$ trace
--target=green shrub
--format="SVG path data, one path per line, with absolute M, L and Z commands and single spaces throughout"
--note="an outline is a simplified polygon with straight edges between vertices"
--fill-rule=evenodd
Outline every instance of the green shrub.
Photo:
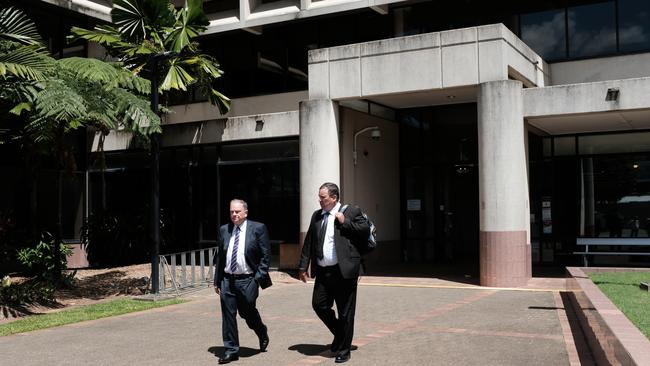
M 47 303 L 54 300 L 54 287 L 46 283 L 40 282 L 34 280 L 30 280 L 22 283 L 12 283 L 9 281 L 3 281 L 2 286 L 0 286 L 0 304 L 5 305 L 18 305 L 18 306 L 36 303 Z
M 61 274 L 56 272 L 57 268 L 56 262 L 58 259 L 60 267 L 57 267 L 64 270 L 67 266 L 67 256 L 71 254 L 71 248 L 62 243 L 57 243 L 55 238 L 50 234 L 46 232 L 42 236 L 42 240 L 33 248 L 25 248 L 18 250 L 17 255 L 18 260 L 25 266 L 38 282 L 44 282 L 50 284 L 56 284 L 61 277 Z M 55 259 L 55 245 L 60 245 L 60 257 Z

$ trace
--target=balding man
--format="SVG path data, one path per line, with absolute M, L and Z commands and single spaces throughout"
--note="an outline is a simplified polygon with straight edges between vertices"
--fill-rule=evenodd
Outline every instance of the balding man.
M 264 324 L 256 307 L 256 301 L 260 287 L 264 289 L 272 285 L 269 274 L 270 252 L 269 235 L 265 225 L 256 221 L 247 220 L 248 208 L 246 201 L 234 198 L 230 203 L 230 223 L 220 227 L 218 239 L 218 252 L 214 282 L 215 291 L 220 297 L 222 316 L 222 333 L 225 350 L 224 355 L 219 358 L 219 364 L 225 364 L 239 359 L 239 342 L 236 316 L 238 312 L 250 329 L 258 335 L 260 352 L 265 352 L 269 342 L 267 328 Z

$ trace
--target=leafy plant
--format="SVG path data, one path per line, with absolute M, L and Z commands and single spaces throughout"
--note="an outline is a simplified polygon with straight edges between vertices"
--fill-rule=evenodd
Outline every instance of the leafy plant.
M 34 280 L 31 280 L 20 283 L 12 283 L 0 287 L 0 304 L 4 305 L 21 306 L 36 303 L 48 303 L 54 301 L 54 288 L 52 285 Z
M 19 250 L 17 254 L 18 259 L 38 281 L 50 284 L 56 284 L 59 277 L 57 272 L 57 268 L 65 268 L 67 264 L 67 256 L 71 254 L 71 248 L 62 243 L 57 242 L 53 236 L 46 232 L 43 236 L 42 240 L 33 248 L 24 248 Z M 55 249 L 55 245 L 59 245 L 59 254 L 58 259 Z M 58 265 L 55 261 L 59 261 Z
M 216 59 L 209 55 L 201 53 L 194 39 L 207 28 L 209 21 L 203 10 L 203 0 L 187 0 L 184 7 L 177 10 L 169 0 L 114 0 L 112 14 L 113 25 L 101 25 L 91 30 L 76 27 L 72 27 L 72 40 L 83 39 L 96 42 L 105 47 L 111 56 L 116 57 L 134 73 L 151 80 L 152 71 L 150 66 L 153 60 L 158 60 L 158 80 L 162 80 L 159 87 L 160 92 L 175 90 L 186 91 L 191 87 L 208 96 L 211 103 L 224 113 L 229 109 L 230 99 L 215 89 L 214 83 L 223 73 Z

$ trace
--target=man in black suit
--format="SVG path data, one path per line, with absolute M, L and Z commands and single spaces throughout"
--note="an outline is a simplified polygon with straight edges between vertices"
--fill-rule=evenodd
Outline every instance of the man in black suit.
M 269 235 L 265 225 L 256 221 L 247 220 L 248 208 L 246 201 L 235 199 L 230 202 L 230 213 L 231 223 L 221 226 L 218 237 L 218 251 L 214 281 L 215 292 L 220 296 L 222 315 L 222 334 L 226 353 L 219 360 L 219 364 L 225 364 L 239 359 L 239 342 L 236 315 L 238 311 L 247 324 L 258 336 L 260 352 L 264 352 L 268 346 L 269 340 L 267 328 L 264 324 L 256 307 L 256 300 L 258 296 L 259 287 L 264 289 L 272 285 L 269 273 L 270 252 Z
M 349 360 L 353 334 L 357 287 L 361 257 L 355 244 L 369 237 L 369 226 L 358 207 L 349 207 L 344 213 L 340 212 L 339 189 L 335 183 L 324 183 L 319 190 L 319 201 L 321 208 L 313 213 L 303 246 L 299 265 L 299 279 L 306 283 L 308 277 L 307 268 L 311 268 L 311 274 L 315 279 L 312 301 L 312 308 L 334 336 L 330 349 L 336 355 L 335 362 L 342 363 Z M 335 301 L 337 307 L 338 319 L 332 307 Z

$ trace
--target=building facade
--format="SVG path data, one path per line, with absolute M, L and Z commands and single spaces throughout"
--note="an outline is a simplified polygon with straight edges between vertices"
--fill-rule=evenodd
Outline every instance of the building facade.
M 249 201 L 251 217 L 267 223 L 274 241 L 277 267 L 294 268 L 311 212 L 318 207 L 316 194 L 319 185 L 327 180 L 341 184 L 343 201 L 360 205 L 377 224 L 380 249 L 368 259 L 372 262 L 457 266 L 479 277 L 484 286 L 522 286 L 532 277 L 533 266 L 579 264 L 575 251 L 577 237 L 648 238 L 650 223 L 650 0 L 502 2 L 460 1 L 442 6 L 432 1 L 358 0 L 214 0 L 203 3 L 212 23 L 201 39 L 202 50 L 217 57 L 226 73 L 219 89 L 233 99 L 231 111 L 224 116 L 197 94 L 178 101 L 164 121 L 161 162 L 161 197 L 170 250 L 210 245 L 215 238 L 217 224 L 227 221 L 227 202 L 235 196 Z M 146 195 L 128 194 L 147 189 L 147 151 L 132 148 L 129 136 L 113 133 L 105 144 L 107 168 L 103 173 L 93 164 L 97 144 L 90 141 L 87 175 L 88 214 L 101 205 L 121 215 L 146 207 Z M 43 0 L 41 4 L 86 17 L 89 24 L 110 20 L 110 2 L 101 0 Z M 635 264 L 648 258 L 602 257 L 603 263 Z M 102 53 L 92 43 L 83 49 L 90 58 Z

